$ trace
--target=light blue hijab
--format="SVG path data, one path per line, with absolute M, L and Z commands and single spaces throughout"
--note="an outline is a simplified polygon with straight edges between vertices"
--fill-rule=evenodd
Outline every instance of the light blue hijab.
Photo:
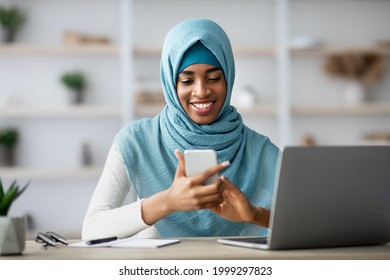
M 217 151 L 219 162 L 229 160 L 232 164 L 221 173 L 229 179 L 244 192 L 253 205 L 270 208 L 279 151 L 277 147 L 270 142 L 268 138 L 250 129 L 243 124 L 241 116 L 230 103 L 235 73 L 234 59 L 230 43 L 226 34 L 219 25 L 212 21 L 205 19 L 192 19 L 181 22 L 172 29 L 166 37 L 163 48 L 160 67 L 160 76 L 165 99 L 167 104 L 159 115 L 150 119 L 143 119 L 132 122 L 123 128 L 116 137 L 125 162 L 130 180 L 135 187 L 140 198 L 144 198 L 169 188 L 173 180 L 178 162 L 174 154 L 175 149 L 182 151 L 189 149 L 213 149 Z M 182 57 L 189 48 L 199 41 L 215 55 L 222 67 L 227 84 L 227 93 L 224 105 L 216 120 L 210 125 L 198 125 L 191 120 L 181 106 L 176 91 L 176 82 Z M 157 222 L 155 226 L 162 237 L 207 236 L 268 235 L 267 229 L 251 224 L 226 221 L 208 209 L 195 211 L 179 211 Z

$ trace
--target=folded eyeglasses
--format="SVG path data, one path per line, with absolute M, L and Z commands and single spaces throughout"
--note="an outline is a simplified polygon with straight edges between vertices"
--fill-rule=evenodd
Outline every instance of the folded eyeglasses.
M 65 245 L 69 245 L 68 244 L 67 240 L 58 234 L 53 232 L 47 232 L 45 233 L 39 232 L 36 237 L 36 239 L 35 241 L 39 243 L 43 243 L 43 246 L 46 248 L 48 246 L 56 247 L 57 243 L 57 242 L 61 243 Z

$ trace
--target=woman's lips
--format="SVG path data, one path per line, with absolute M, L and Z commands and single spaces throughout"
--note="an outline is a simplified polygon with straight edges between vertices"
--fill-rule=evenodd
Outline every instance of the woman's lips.
M 207 114 L 211 111 L 212 111 L 214 107 L 215 101 L 209 101 L 205 102 L 190 102 L 191 105 L 194 111 L 199 114 Z

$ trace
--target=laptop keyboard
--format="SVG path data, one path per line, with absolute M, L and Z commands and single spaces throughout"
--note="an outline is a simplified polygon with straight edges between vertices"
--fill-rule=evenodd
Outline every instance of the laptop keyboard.
M 261 244 L 266 244 L 267 242 L 267 237 L 253 237 L 249 238 L 240 238 L 239 241 L 252 243 Z

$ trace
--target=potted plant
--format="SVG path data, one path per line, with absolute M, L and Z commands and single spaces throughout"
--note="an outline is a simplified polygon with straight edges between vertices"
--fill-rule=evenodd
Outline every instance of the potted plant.
M 8 217 L 8 212 L 13 203 L 25 190 L 29 184 L 29 183 L 22 187 L 21 188 L 15 179 L 12 183 L 6 192 L 3 187 L 3 183 L 0 177 L 0 255 L 11 255 L 20 254 L 23 252 L 25 245 L 25 217 Z
M 24 10 L 23 10 L 17 6 L 9 6 L 11 7 L 0 6 L 0 24 L 2 28 L 3 32 L 3 41 L 6 42 L 14 42 L 15 40 L 16 34 L 24 24 L 27 18 L 27 16 Z
M 364 102 L 366 99 L 366 91 L 368 87 L 373 85 L 380 79 L 384 72 L 385 68 L 385 62 L 383 56 L 374 52 L 352 52 L 347 52 L 330 54 L 325 58 L 324 69 L 326 73 L 333 77 L 341 78 L 346 81 L 345 94 L 345 102 L 352 104 L 356 104 Z
M 15 147 L 19 139 L 19 134 L 16 128 L 2 127 L 4 128 L 0 128 L 0 166 L 14 166 L 16 163 Z
M 72 93 L 73 94 L 72 103 L 77 104 L 81 104 L 84 100 L 84 93 L 87 84 L 85 75 L 82 72 L 78 71 L 72 71 L 70 72 L 66 72 L 62 75 L 60 79 L 64 86 L 66 86 Z

